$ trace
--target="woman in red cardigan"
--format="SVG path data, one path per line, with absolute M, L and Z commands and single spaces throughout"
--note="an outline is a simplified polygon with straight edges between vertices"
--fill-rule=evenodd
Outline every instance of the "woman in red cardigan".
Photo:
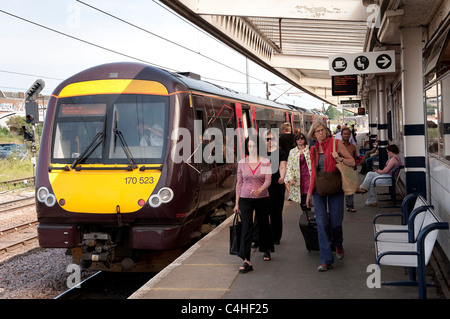
M 341 162 L 351 167 L 355 165 L 355 161 L 345 146 L 342 141 L 336 140 L 327 136 L 327 131 L 325 125 L 316 121 L 311 127 L 309 133 L 310 138 L 316 139 L 317 141 L 310 151 L 311 161 L 311 173 L 310 184 L 307 196 L 307 207 L 310 207 L 313 200 L 317 224 L 320 253 L 320 260 L 321 264 L 318 268 L 318 271 L 326 271 L 330 268 L 334 261 L 332 253 L 332 244 L 336 249 L 336 257 L 341 260 L 344 256 L 344 250 L 342 246 L 343 238 L 342 224 L 344 212 L 344 192 L 341 190 L 336 194 L 328 196 L 320 196 L 315 190 L 316 162 L 318 157 L 318 172 L 326 171 L 328 172 L 336 170 L 336 163 Z M 333 143 L 335 143 L 337 151 L 333 152 Z

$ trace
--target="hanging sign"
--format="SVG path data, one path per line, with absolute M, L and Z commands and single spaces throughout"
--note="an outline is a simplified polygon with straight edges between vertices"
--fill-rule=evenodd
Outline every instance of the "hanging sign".
M 332 96 L 356 95 L 357 95 L 357 86 L 358 82 L 357 79 L 357 75 L 345 75 L 341 76 L 332 76 Z
M 329 75 L 333 76 L 342 75 L 361 74 L 384 73 L 388 73 L 395 72 L 395 53 L 394 49 L 389 51 L 382 51 L 368 52 L 349 54 L 345 54 L 329 55 Z

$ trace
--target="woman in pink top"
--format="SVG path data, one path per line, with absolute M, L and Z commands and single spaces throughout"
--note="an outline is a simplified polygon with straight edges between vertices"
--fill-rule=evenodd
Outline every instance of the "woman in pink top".
M 238 256 L 244 260 L 244 264 L 240 268 L 240 272 L 245 273 L 253 270 L 250 258 L 252 240 L 253 220 L 253 214 L 254 210 L 259 228 L 259 250 L 264 253 L 264 260 L 271 260 L 270 252 L 274 250 L 274 245 L 270 230 L 269 217 L 270 202 L 268 188 L 271 183 L 272 174 L 270 160 L 259 156 L 259 139 L 256 135 L 251 138 L 247 138 L 245 144 L 246 158 L 239 161 L 238 166 L 236 188 L 236 203 L 234 209 L 235 213 L 240 212 L 242 223 L 242 228 L 240 249 Z

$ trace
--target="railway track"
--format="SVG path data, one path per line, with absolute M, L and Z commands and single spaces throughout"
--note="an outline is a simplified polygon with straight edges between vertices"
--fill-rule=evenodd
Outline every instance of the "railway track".
M 37 234 L 36 227 L 39 221 L 35 221 L 29 222 L 11 227 L 0 230 L 0 254 L 9 252 L 11 250 L 19 246 L 23 246 L 33 241 L 37 240 Z
M 0 203 L 0 213 L 2 213 L 20 209 L 35 205 L 35 197 L 33 196 L 28 196 L 30 197 L 26 197 L 18 199 L 8 201 Z
M 0 185 L 16 185 L 22 183 L 27 184 L 29 180 L 34 182 L 35 177 L 26 177 L 28 178 L 24 178 L 12 180 L 0 182 Z

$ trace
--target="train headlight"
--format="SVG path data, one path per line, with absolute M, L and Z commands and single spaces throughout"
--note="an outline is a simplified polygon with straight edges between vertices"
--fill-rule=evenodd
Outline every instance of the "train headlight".
M 155 194 L 149 197 L 149 204 L 153 207 L 159 207 L 162 203 L 166 203 L 170 202 L 173 198 L 174 197 L 174 193 L 171 189 L 167 187 L 164 187 L 159 190 L 158 194 Z
M 56 197 L 52 194 L 49 191 L 46 187 L 42 187 L 38 189 L 37 193 L 37 197 L 38 201 L 39 201 L 46 204 L 49 207 L 51 207 L 55 205 L 56 201 Z
M 45 202 L 45 203 L 48 207 L 52 207 L 56 202 L 56 198 L 53 194 L 49 194 L 46 199 Z
M 155 208 L 160 206 L 161 204 L 161 200 L 159 196 L 157 195 L 152 195 L 149 199 L 149 203 L 152 207 L 156 207 Z
M 173 199 L 174 194 L 172 190 L 169 188 L 165 187 L 159 190 L 158 194 L 160 198 L 163 203 L 167 203 Z
M 46 187 L 42 187 L 38 189 L 37 194 L 37 199 L 41 202 L 45 202 L 45 200 L 49 194 L 49 192 L 47 188 Z

